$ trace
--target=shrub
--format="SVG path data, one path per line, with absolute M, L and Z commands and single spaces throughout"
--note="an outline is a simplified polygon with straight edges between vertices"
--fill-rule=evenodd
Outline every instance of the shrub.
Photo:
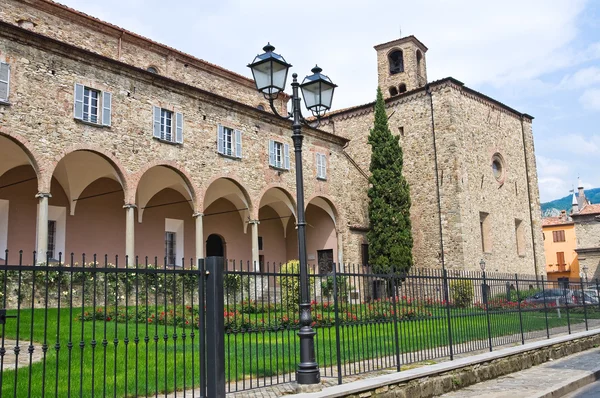
M 278 277 L 279 285 L 281 289 L 281 299 L 283 307 L 287 309 L 297 309 L 300 298 L 300 265 L 298 260 L 292 260 L 281 266 L 280 273 L 285 274 Z M 309 284 L 310 294 L 312 294 L 312 285 Z
M 450 288 L 452 300 L 454 305 L 459 308 L 466 308 L 472 303 L 474 295 L 473 282 L 469 280 L 458 280 L 450 282 Z
M 337 288 L 337 302 L 347 302 L 348 295 L 349 289 L 348 281 L 346 276 L 336 276 Z M 321 282 L 321 291 L 323 295 L 328 298 L 332 298 L 334 291 L 334 276 L 330 276 Z

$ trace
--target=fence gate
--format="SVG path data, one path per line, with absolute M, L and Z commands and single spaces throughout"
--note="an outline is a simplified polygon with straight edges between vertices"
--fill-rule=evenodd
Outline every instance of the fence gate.
M 205 300 L 207 288 L 210 297 L 215 298 L 221 272 L 213 271 L 224 266 L 221 258 L 210 258 L 194 264 L 191 259 L 184 267 L 159 265 L 158 259 L 137 259 L 134 264 L 119 264 L 117 257 L 112 263 L 108 258 L 71 258 L 34 266 L 21 264 L 22 254 L 14 261 L 6 254 L 4 264 L 0 264 L 0 397 L 81 397 L 182 396 L 191 397 L 224 397 L 224 372 L 213 366 L 205 367 L 207 354 L 215 357 L 222 346 L 222 300 Z M 220 317 L 220 326 L 206 321 L 216 319 Z

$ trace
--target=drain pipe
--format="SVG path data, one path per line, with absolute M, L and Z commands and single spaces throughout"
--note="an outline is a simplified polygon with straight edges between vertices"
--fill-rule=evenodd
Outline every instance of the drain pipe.
M 430 101 L 431 123 L 433 143 L 434 157 L 435 172 L 436 180 L 437 202 L 439 221 L 440 247 L 441 260 L 442 270 L 445 271 L 445 258 L 444 254 L 443 233 L 442 223 L 441 204 L 440 186 L 439 179 L 437 149 L 435 128 L 434 111 L 432 93 L 430 89 L 430 85 L 428 83 L 426 86 L 426 92 L 429 97 Z
M 533 219 L 531 203 L 530 181 L 529 174 L 529 165 L 527 156 L 526 147 L 524 125 L 524 115 L 521 115 L 521 123 L 522 133 L 523 147 L 525 170 L 526 176 L 527 190 L 529 213 L 531 234 L 533 254 L 534 266 L 534 270 L 536 277 L 536 281 L 538 281 L 538 269 L 537 258 L 535 248 L 535 236 L 533 224 Z

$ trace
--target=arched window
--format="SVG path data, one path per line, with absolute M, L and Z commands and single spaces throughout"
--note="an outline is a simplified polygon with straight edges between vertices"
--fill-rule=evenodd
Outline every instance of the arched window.
M 155 74 L 158 74 L 158 70 L 157 68 L 153 66 L 149 66 L 147 69 L 147 71 Z
M 420 74 L 421 74 L 421 70 L 422 52 L 418 49 L 416 50 L 417 68 L 417 73 Z
M 403 83 L 399 85 L 398 93 L 399 91 L 399 93 L 403 93 L 407 91 L 406 84 Z
M 264 111 L 265 109 L 264 105 L 260 104 L 257 106 L 258 111 L 259 110 Z
M 389 88 L 389 92 L 391 96 L 394 96 L 398 95 L 398 89 L 397 91 L 396 87 L 393 86 Z
M 395 74 L 399 73 L 404 72 L 403 54 L 401 50 L 396 50 L 392 52 L 388 55 L 389 63 L 390 74 Z

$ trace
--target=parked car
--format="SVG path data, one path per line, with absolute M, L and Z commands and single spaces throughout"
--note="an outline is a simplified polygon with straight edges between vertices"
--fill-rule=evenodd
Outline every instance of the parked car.
M 585 304 L 598 304 L 599 301 L 598 298 L 597 292 L 594 290 L 585 290 L 583 291 L 583 295 L 585 298 Z M 577 299 L 577 304 L 584 304 L 581 300 L 582 292 L 578 290 L 574 292 Z
M 558 302 L 559 305 L 565 305 L 565 303 L 569 305 L 573 305 L 577 303 L 577 298 L 576 294 L 573 290 L 567 289 L 548 289 L 544 291 L 539 292 L 532 296 L 525 299 L 524 302 L 528 303 L 537 304 L 544 304 L 544 301 L 547 305 L 549 304 Z

